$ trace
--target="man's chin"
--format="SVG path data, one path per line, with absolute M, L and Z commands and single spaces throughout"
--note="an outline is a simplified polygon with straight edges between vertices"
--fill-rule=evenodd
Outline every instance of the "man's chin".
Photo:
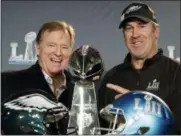
M 140 55 L 136 54 L 132 54 L 132 57 L 136 60 L 144 60 L 145 59 L 145 55 L 141 55 L 139 54 Z

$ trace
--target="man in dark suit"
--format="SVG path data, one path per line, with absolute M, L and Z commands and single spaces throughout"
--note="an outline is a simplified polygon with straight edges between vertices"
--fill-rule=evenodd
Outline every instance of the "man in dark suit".
M 45 97 L 51 97 L 54 101 L 59 102 L 66 106 L 66 107 L 70 109 L 71 105 L 73 89 L 73 85 L 70 74 L 65 70 L 73 47 L 75 35 L 74 28 L 69 24 L 63 21 L 52 21 L 44 24 L 40 29 L 37 36 L 36 41 L 36 52 L 38 57 L 38 61 L 34 65 L 27 69 L 17 71 L 7 72 L 3 72 L 1 75 L 1 80 L 2 86 L 1 90 L 2 94 L 1 95 L 1 99 L 3 103 L 7 102 L 8 98 L 14 94 L 26 94 L 26 91 L 31 90 L 40 90 L 48 96 Z M 66 133 L 65 130 L 62 130 L 64 135 Z

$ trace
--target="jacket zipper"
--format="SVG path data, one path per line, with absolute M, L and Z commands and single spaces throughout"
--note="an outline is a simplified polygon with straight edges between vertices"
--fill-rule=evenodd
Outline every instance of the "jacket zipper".
M 140 71 L 138 69 L 136 72 L 138 75 L 138 79 L 136 85 L 139 86 L 140 86 Z

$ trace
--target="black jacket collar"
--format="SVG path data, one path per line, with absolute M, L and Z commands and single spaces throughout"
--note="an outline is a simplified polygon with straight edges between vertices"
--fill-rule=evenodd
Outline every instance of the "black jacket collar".
M 43 75 L 41 68 L 38 61 L 28 69 L 33 73 L 36 74 L 40 73 L 39 74 Z M 66 78 L 67 81 L 71 81 L 71 77 L 70 73 L 66 70 L 64 71 Z M 67 83 L 67 82 L 66 81 L 66 83 Z
M 145 60 L 144 64 L 143 69 L 148 67 L 154 63 L 156 61 L 162 56 L 163 56 L 163 50 L 162 49 L 158 49 L 157 55 L 156 53 L 152 58 L 150 58 Z M 132 64 L 131 63 L 131 55 L 132 54 L 128 53 L 124 60 L 124 63 L 123 63 L 126 67 L 130 67 L 133 68 Z
M 58 101 L 63 103 L 63 104 L 69 108 L 71 107 L 72 98 L 73 92 L 74 83 L 73 83 L 71 74 L 66 70 L 64 71 L 66 78 L 66 90 L 60 95 L 62 96 L 60 96 Z M 39 80 L 40 78 L 42 79 L 43 77 L 44 82 L 42 82 L 40 83 L 41 82 L 38 83 L 42 85 L 39 85 L 43 87 L 42 88 L 52 94 L 53 94 L 51 90 L 48 85 L 48 84 L 44 78 L 44 76 L 41 70 L 41 68 L 38 61 L 34 64 L 34 65 L 29 68 L 29 69 L 31 72 L 32 73 L 36 75 L 37 76 L 34 76 L 38 78 L 35 80 Z

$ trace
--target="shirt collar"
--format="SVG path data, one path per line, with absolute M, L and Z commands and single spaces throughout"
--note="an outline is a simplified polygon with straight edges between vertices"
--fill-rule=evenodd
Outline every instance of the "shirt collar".
M 53 85 L 53 79 L 44 71 L 42 71 L 46 81 L 49 83 L 47 84 Z M 63 71 L 63 81 L 61 85 L 60 84 L 60 88 L 66 88 L 66 81 L 67 83 L 65 73 Z

